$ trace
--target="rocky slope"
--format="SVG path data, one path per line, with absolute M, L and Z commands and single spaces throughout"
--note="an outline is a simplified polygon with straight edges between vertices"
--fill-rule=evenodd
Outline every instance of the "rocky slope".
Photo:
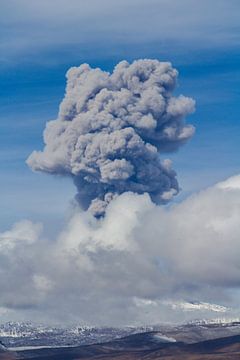
M 84 359 L 101 360 L 105 359 L 128 360 L 164 360 L 235 360 L 240 359 L 240 335 L 190 344 L 178 342 L 163 341 L 157 337 L 159 334 L 155 332 L 139 334 L 116 340 L 108 343 L 91 345 L 71 348 L 45 349 L 19 352 L 15 358 L 23 360 L 27 359 L 42 360 L 76 360 Z

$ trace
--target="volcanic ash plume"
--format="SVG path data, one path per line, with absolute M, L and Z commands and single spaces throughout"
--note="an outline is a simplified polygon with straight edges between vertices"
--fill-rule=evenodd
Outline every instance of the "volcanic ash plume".
M 107 204 L 117 195 L 129 191 L 141 194 L 147 192 L 155 203 L 165 202 L 173 197 L 179 190 L 175 172 L 172 168 L 169 160 L 160 161 L 160 153 L 176 150 L 194 134 L 194 127 L 185 123 L 185 117 L 194 111 L 194 100 L 183 96 L 174 97 L 172 93 L 176 87 L 177 71 L 167 62 L 160 62 L 156 60 L 138 60 L 130 64 L 126 61 L 120 62 L 111 74 L 98 68 L 93 69 L 87 64 L 71 68 L 67 73 L 67 84 L 65 96 L 60 106 L 58 118 L 47 123 L 44 133 L 45 148 L 42 152 L 34 151 L 26 161 L 33 170 L 56 174 L 71 176 L 77 188 L 77 199 L 84 209 L 90 209 L 96 217 L 104 214 Z

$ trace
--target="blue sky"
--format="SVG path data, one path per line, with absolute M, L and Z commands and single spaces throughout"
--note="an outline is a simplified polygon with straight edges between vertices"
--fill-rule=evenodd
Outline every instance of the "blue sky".
M 240 122 L 240 0 L 50 0 L 0 0 L 0 195 L 1 212 L 0 221 L 0 287 L 2 295 L 0 301 L 0 318 L 12 319 L 74 321 L 95 324 L 129 324 L 129 320 L 144 323 L 183 320 L 217 315 L 218 304 L 223 306 L 223 316 L 239 315 L 239 247 L 240 175 L 216 185 L 220 181 L 240 173 L 239 144 Z M 121 59 L 132 61 L 141 58 L 148 58 L 171 62 L 179 72 L 179 82 L 175 93 L 195 98 L 197 111 L 186 119 L 197 128 L 194 137 L 176 153 L 161 155 L 173 159 L 182 191 L 174 200 L 174 206 L 157 206 L 151 202 L 148 196 L 125 193 L 112 200 L 103 219 L 97 220 L 88 212 L 74 211 L 71 202 L 76 192 L 71 179 L 32 172 L 25 161 L 34 150 L 43 150 L 42 136 L 46 122 L 57 118 L 59 105 L 64 96 L 66 80 L 65 73 L 71 67 L 86 63 L 110 72 Z M 194 313 L 188 312 L 189 302 L 196 303 Z
M 168 155 L 173 159 L 179 182 L 183 190 L 176 200 L 184 197 L 189 193 L 201 189 L 238 172 L 240 167 L 239 148 L 240 112 L 239 108 L 240 54 L 239 20 L 240 6 L 239 1 L 228 0 L 197 1 L 193 0 L 173 1 L 158 0 L 102 1 L 91 0 L 87 2 L 74 0 L 67 2 L 61 0 L 34 2 L 28 0 L 16 1 L 2 1 L 0 20 L 0 80 L 1 84 L 0 95 L 1 114 L 0 119 L 0 186 L 1 210 L 0 225 L 3 230 L 12 223 L 23 218 L 43 221 L 54 229 L 64 217 L 75 190 L 70 180 L 32 173 L 24 161 L 33 150 L 42 148 L 42 134 L 46 121 L 56 118 L 59 104 L 64 94 L 66 70 L 71 66 L 87 62 L 94 66 L 98 66 L 105 70 L 111 70 L 116 63 L 122 59 L 149 58 L 171 61 L 179 71 L 179 85 L 177 92 L 196 99 L 196 112 L 189 119 L 196 127 L 196 133 L 193 139 L 177 153 Z

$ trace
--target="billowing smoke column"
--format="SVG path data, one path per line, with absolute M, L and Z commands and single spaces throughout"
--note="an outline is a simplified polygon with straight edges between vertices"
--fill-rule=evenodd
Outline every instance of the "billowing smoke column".
M 44 132 L 45 149 L 41 152 L 34 151 L 26 161 L 33 170 L 56 174 L 68 175 L 72 177 L 78 190 L 77 199 L 84 209 L 90 209 L 96 217 L 104 214 L 106 207 L 112 198 L 124 192 L 129 191 L 141 194 L 147 192 L 155 203 L 165 202 L 178 192 L 179 188 L 174 171 L 169 160 L 160 161 L 159 153 L 176 150 L 194 134 L 194 127 L 185 123 L 185 117 L 194 111 L 194 100 L 183 96 L 175 97 L 171 94 L 175 88 L 178 72 L 167 62 L 160 62 L 156 60 L 138 60 L 130 64 L 126 61 L 120 62 L 115 68 L 112 74 L 105 72 L 98 68 L 93 69 L 87 64 L 71 68 L 67 73 L 67 84 L 65 96 L 60 106 L 59 114 L 57 119 L 48 123 Z

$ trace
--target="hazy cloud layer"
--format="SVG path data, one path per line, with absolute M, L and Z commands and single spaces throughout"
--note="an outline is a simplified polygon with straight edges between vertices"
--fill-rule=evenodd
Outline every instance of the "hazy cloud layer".
M 239 301 L 237 294 L 240 284 L 239 257 L 240 253 L 239 236 L 240 190 L 240 177 L 238 176 L 192 196 L 183 202 L 168 209 L 154 205 L 147 194 L 141 195 L 125 193 L 113 200 L 107 209 L 105 218 L 97 220 L 87 212 L 76 212 L 69 221 L 65 228 L 54 241 L 42 238 L 40 225 L 25 221 L 14 225 L 12 229 L 0 235 L 0 277 L 1 297 L 0 308 L 10 310 L 11 314 L 38 317 L 42 320 L 73 321 L 81 321 L 96 324 L 123 324 L 146 322 L 174 321 L 205 316 L 217 316 L 213 313 L 228 312 L 229 316 L 237 310 Z
M 90 206 L 94 214 L 98 216 L 103 214 L 108 203 L 116 196 L 127 191 L 131 191 L 141 194 L 147 192 L 153 201 L 157 203 L 171 199 L 178 191 L 178 185 L 175 172 L 171 168 L 170 160 L 160 161 L 159 153 L 176 150 L 190 138 L 194 132 L 193 126 L 185 124 L 185 117 L 194 111 L 194 100 L 183 96 L 175 97 L 172 94 L 176 86 L 177 72 L 169 63 L 156 60 L 138 60 L 130 64 L 126 61 L 120 62 L 111 74 L 98 69 L 93 69 L 87 64 L 72 68 L 68 71 L 66 93 L 60 107 L 58 119 L 48 123 L 44 135 L 44 141 L 46 145 L 42 153 L 36 151 L 28 158 L 28 163 L 32 169 L 54 174 L 71 175 L 78 190 L 77 198 L 85 210 Z
M 92 58 L 96 51 L 103 57 L 110 53 L 119 54 L 126 50 L 126 45 L 130 45 L 157 43 L 161 49 L 167 48 L 169 53 L 173 47 L 175 52 L 177 44 L 178 50 L 190 42 L 190 49 L 215 47 L 239 45 L 239 38 L 237 29 L 239 25 L 239 19 L 238 12 L 240 3 L 236 0 L 214 0 L 210 1 L 204 0 L 200 1 L 194 0 L 124 0 L 118 1 L 104 0 L 100 1 L 96 0 L 72 0 L 68 2 L 62 0 L 42 1 L 20 0 L 1 0 L 0 24 L 2 29 L 0 46 L 1 54 L 0 61 L 4 63 L 34 60 L 39 62 L 39 55 L 42 62 L 48 62 L 49 58 L 45 54 L 52 51 L 63 52 L 65 56 L 59 59 L 59 54 L 55 54 L 59 62 L 66 60 L 66 52 L 70 51 L 71 57 L 77 51 L 79 56 L 87 53 Z

